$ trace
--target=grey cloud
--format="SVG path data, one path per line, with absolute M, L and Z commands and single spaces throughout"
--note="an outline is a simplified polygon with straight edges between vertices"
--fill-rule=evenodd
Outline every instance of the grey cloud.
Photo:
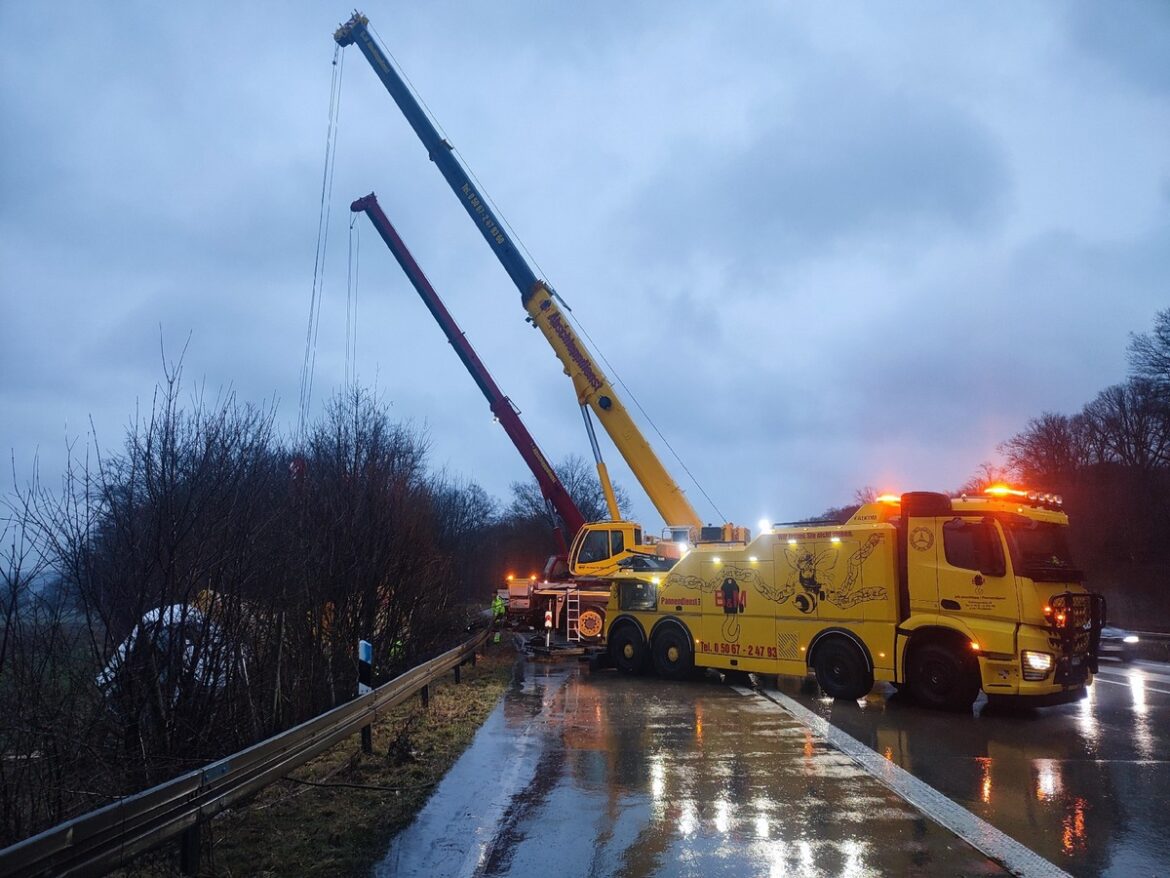
M 638 239 L 639 247 L 664 251 L 755 251 L 757 260 L 766 262 L 778 254 L 811 257 L 869 236 L 898 234 L 908 248 L 948 232 L 979 233 L 1004 215 L 1012 184 L 1001 150 L 983 126 L 957 109 L 926 100 L 916 101 L 855 82 L 839 83 L 780 113 L 761 108 L 759 115 L 771 114 L 744 149 L 688 155 L 689 144 L 679 144 L 674 161 L 632 200 L 629 214 L 638 216 L 655 235 Z
M 1166 95 L 1170 90 L 1170 7 L 1164 0 L 1126 0 L 1105 4 L 1081 0 L 1068 9 L 1068 29 L 1075 53 L 1082 52 L 1107 65 L 1139 89 L 1154 94 Z

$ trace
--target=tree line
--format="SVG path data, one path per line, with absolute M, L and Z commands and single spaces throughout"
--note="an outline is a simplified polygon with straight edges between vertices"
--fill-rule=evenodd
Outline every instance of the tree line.
M 1152 331 L 1132 335 L 1128 348 L 1129 373 L 1125 382 L 1103 389 L 1077 413 L 1045 412 L 1028 421 L 1024 429 L 999 445 L 1007 474 L 1022 483 L 1062 495 L 1069 518 L 1074 553 L 1086 572 L 1088 586 L 1106 595 L 1111 622 L 1139 629 L 1170 630 L 1170 449 L 1170 308 L 1157 313 Z
M 353 388 L 333 398 L 320 421 L 294 438 L 277 434 L 274 409 L 242 403 L 230 394 L 213 401 L 196 392 L 186 403 L 180 366 L 167 370 L 148 410 L 132 420 L 121 448 L 110 455 L 93 446 L 71 456 L 61 489 L 19 485 L 4 501 L 0 542 L 0 846 L 237 750 L 343 702 L 355 695 L 357 641 L 372 642 L 378 683 L 454 645 L 489 599 L 515 551 L 548 552 L 544 524 L 521 496 L 503 510 L 478 484 L 428 468 L 426 435 L 395 421 L 369 392 Z
M 1061 496 L 1070 520 L 1070 540 L 1075 558 L 1085 570 L 1087 587 L 1106 595 L 1110 623 L 1142 630 L 1170 631 L 1170 362 L 1170 308 L 1157 313 L 1151 332 L 1131 335 L 1128 351 L 1129 374 L 1124 382 L 1104 389 L 1074 414 L 1045 412 L 1027 422 L 1023 430 L 997 445 L 1003 462 L 987 462 L 953 494 L 980 492 L 992 483 L 1008 482 Z M 878 493 L 870 486 L 857 490 L 853 504 L 829 509 L 816 518 L 843 522 L 863 503 L 873 501 Z

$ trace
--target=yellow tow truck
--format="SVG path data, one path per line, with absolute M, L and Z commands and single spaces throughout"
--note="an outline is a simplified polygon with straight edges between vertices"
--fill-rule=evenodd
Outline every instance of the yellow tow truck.
M 924 491 L 884 497 L 862 506 L 847 522 L 777 526 L 741 547 L 692 552 L 663 574 L 630 573 L 614 580 L 606 615 L 609 657 L 620 670 L 636 674 L 651 666 L 664 678 L 683 678 L 697 667 L 804 676 L 811 669 L 825 694 L 854 700 L 867 694 L 878 679 L 906 687 L 921 703 L 944 709 L 968 709 L 982 688 L 991 698 L 1020 699 L 1034 705 L 1060 704 L 1083 697 L 1096 669 L 1097 644 L 1105 613 L 1103 597 L 1087 592 L 1067 550 L 1068 520 L 1057 498 L 998 485 L 979 496 L 954 497 Z

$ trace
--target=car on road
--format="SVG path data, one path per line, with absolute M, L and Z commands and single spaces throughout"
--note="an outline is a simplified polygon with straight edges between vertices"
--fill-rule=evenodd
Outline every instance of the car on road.
M 1139 637 L 1127 630 L 1112 626 L 1107 626 L 1102 629 L 1097 655 L 1101 658 L 1114 658 L 1122 662 L 1129 662 L 1134 658 Z

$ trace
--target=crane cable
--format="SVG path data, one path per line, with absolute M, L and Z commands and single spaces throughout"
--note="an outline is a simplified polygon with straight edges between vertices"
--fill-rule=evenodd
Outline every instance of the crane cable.
M 344 56 L 339 47 L 335 47 L 332 65 L 329 111 L 319 214 L 312 289 L 306 334 L 306 343 L 301 375 L 297 439 L 303 439 L 309 413 L 315 367 L 316 349 L 323 293 L 325 257 L 327 249 L 337 127 L 340 111 L 341 87 L 344 62 Z
M 349 240 L 347 274 L 346 323 L 345 371 L 344 375 L 347 388 L 354 388 L 357 384 L 357 350 L 358 304 L 358 278 L 360 263 L 360 229 L 357 225 L 358 213 L 352 213 L 349 225 Z
M 625 392 L 680 466 L 714 510 L 721 521 L 725 522 L 729 520 L 722 512 L 681 458 L 633 393 L 591 337 L 579 319 L 571 314 L 568 319 L 575 324 L 605 365 L 608 373 L 613 375 L 616 382 Z M 566 309 L 571 311 L 566 304 Z

